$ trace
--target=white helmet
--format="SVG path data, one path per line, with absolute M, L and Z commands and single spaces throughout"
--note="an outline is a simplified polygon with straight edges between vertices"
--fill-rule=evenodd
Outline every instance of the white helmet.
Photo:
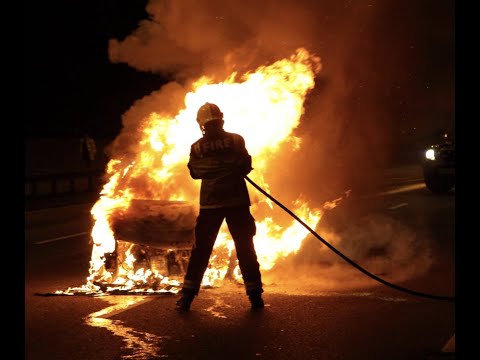
M 223 120 L 223 114 L 220 110 L 218 106 L 212 103 L 210 103 L 206 102 L 205 104 L 200 107 L 197 113 L 197 119 L 196 119 L 201 128 L 209 121 L 218 119 L 219 120 Z

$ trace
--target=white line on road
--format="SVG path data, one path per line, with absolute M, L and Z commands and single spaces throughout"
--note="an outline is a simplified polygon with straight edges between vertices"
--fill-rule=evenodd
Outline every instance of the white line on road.
M 449 353 L 455 353 L 455 334 L 453 334 L 453 335 L 445 345 L 442 350 L 442 352 Z
M 422 182 L 423 183 L 418 183 L 400 187 L 386 191 L 378 193 L 377 196 L 388 195 L 390 195 L 405 192 L 412 191 L 424 188 L 427 186 Z
M 45 240 L 34 243 L 38 245 L 57 241 L 79 236 L 89 234 L 89 232 L 82 232 L 80 233 L 72 234 L 55 238 Z
M 423 178 L 419 177 L 420 178 L 403 177 L 391 177 L 386 180 L 389 180 L 400 181 L 404 180 L 404 182 L 416 182 L 423 181 Z
M 88 205 L 89 207 L 93 206 L 93 203 L 81 203 L 79 204 L 75 204 L 67 205 L 52 207 L 48 207 L 35 210 L 27 210 L 25 211 L 25 215 L 37 214 L 38 213 L 47 212 L 51 210 L 61 210 L 69 208 L 78 207 L 85 207 Z
M 389 207 L 386 209 L 393 210 L 406 206 L 408 206 L 408 203 L 400 203 L 400 204 Z

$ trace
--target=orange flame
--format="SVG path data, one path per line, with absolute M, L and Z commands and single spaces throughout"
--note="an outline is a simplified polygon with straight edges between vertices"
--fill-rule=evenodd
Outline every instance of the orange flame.
M 139 130 L 142 135 L 134 160 L 112 159 L 106 169 L 110 179 L 101 192 L 99 199 L 91 210 L 95 223 L 92 231 L 93 245 L 88 283 L 92 284 L 93 280 L 115 281 L 105 267 L 104 254 L 114 252 L 116 241 L 111 226 L 111 217 L 114 212 L 128 209 L 133 199 L 179 200 L 197 204 L 200 181 L 191 180 L 186 167 L 191 144 L 201 135 L 195 121 L 197 109 L 206 102 L 216 103 L 224 113 L 226 131 L 236 132 L 245 137 L 247 149 L 252 156 L 254 169 L 249 176 L 254 181 L 268 191 L 268 185 L 263 175 L 268 168 L 270 161 L 281 145 L 299 149 L 302 140 L 292 135 L 293 130 L 298 126 L 304 110 L 303 105 L 308 92 L 315 86 L 314 78 L 321 68 L 320 59 L 301 47 L 289 58 L 280 60 L 268 66 L 259 67 L 255 72 L 244 74 L 238 82 L 236 72 L 222 83 L 212 83 L 210 78 L 204 76 L 193 84 L 193 90 L 186 94 L 184 106 L 174 118 L 166 118 L 157 113 L 152 113 L 142 121 Z M 257 222 L 257 233 L 254 241 L 262 270 L 270 270 L 279 259 L 298 251 L 308 231 L 294 220 L 288 227 L 282 227 L 274 218 L 273 205 L 266 199 L 253 202 L 252 212 Z M 202 284 L 213 284 L 224 277 L 227 271 L 229 258 L 235 247 L 224 223 L 219 235 Z M 315 228 L 328 204 L 322 209 L 310 209 L 306 201 L 298 199 L 291 209 L 311 227 Z M 118 274 L 115 283 L 124 284 L 152 274 L 142 269 L 135 272 L 131 270 Z M 241 273 L 236 267 L 234 277 L 239 278 Z M 162 274 L 153 274 L 167 281 Z

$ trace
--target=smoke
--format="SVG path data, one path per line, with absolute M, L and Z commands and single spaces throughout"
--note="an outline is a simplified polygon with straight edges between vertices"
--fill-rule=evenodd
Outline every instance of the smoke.
M 318 81 L 328 85 L 314 95 L 316 99 L 324 99 L 317 104 L 313 99 L 311 108 L 306 110 L 303 130 L 306 148 L 315 149 L 313 156 L 323 164 L 327 164 L 325 155 L 338 143 L 344 116 L 343 104 L 348 96 L 348 81 L 343 73 L 343 67 L 351 47 L 350 35 L 359 19 L 368 23 L 371 14 L 356 15 L 357 10 L 350 2 L 302 0 L 236 1 L 209 0 L 200 2 L 192 0 L 180 1 L 150 0 L 146 8 L 149 18 L 140 21 L 138 28 L 124 39 L 111 39 L 109 43 L 109 57 L 113 63 L 125 63 L 140 71 L 167 74 L 174 79 L 171 83 L 135 102 L 122 118 L 123 126 L 122 132 L 107 151 L 112 158 L 128 159 L 136 153 L 142 122 L 150 112 L 170 112 L 173 116 L 183 105 L 183 98 L 191 82 L 203 75 L 207 75 L 221 82 L 234 71 L 242 73 L 289 56 L 299 47 L 303 47 L 326 58 L 326 72 Z M 302 169 L 307 168 L 307 164 L 314 170 L 319 170 L 309 157 L 303 154 L 301 160 L 294 163 Z M 286 157 L 279 154 L 278 158 L 284 164 Z M 355 154 L 362 154 L 361 147 L 357 147 Z M 307 135 L 314 130 L 314 138 Z M 323 144 L 320 149 L 315 143 Z
M 124 39 L 110 39 L 109 44 L 109 58 L 112 63 L 125 63 L 140 71 L 164 74 L 174 79 L 171 83 L 135 102 L 122 118 L 123 126 L 122 132 L 107 151 L 112 158 L 128 158 L 137 151 L 138 133 L 144 118 L 152 111 L 164 111 L 165 103 L 173 115 L 184 106 L 183 99 L 191 82 L 204 75 L 221 81 L 235 71 L 241 74 L 257 67 L 290 56 L 298 47 L 305 46 L 312 49 L 316 35 L 313 30 L 317 21 L 318 6 L 315 1 L 300 1 L 272 0 L 259 2 L 255 0 L 239 1 L 231 1 L 209 0 L 200 2 L 192 0 L 177 1 L 163 0 L 150 0 L 146 8 L 149 18 L 139 22 L 138 28 Z
M 148 18 L 141 21 L 136 30 L 123 39 L 111 39 L 109 43 L 109 57 L 112 63 L 125 63 L 140 71 L 164 74 L 173 79 L 171 83 L 135 102 L 123 116 L 123 130 L 108 150 L 113 158 L 128 158 L 136 154 L 142 121 L 152 112 L 174 115 L 184 106 L 184 98 L 192 81 L 205 74 L 220 82 L 235 71 L 241 74 L 290 55 L 300 46 L 321 57 L 322 69 L 316 80 L 316 86 L 307 98 L 304 115 L 295 134 L 303 140 L 299 151 L 282 150 L 271 164 L 268 171 L 277 174 L 270 185 L 274 197 L 281 191 L 281 200 L 294 199 L 302 194 L 320 204 L 337 197 L 347 190 L 376 185 L 381 179 L 381 171 L 402 149 L 398 148 L 400 130 L 414 126 L 428 130 L 453 113 L 453 37 L 447 29 L 452 29 L 452 2 L 376 0 L 356 2 L 349 0 L 241 0 L 150 0 L 146 8 Z M 340 232 L 326 231 L 324 237 L 374 273 L 383 273 L 397 280 L 425 270 L 431 264 L 429 246 L 418 248 L 429 239 L 415 240 L 415 233 L 388 218 L 376 216 Z M 304 280 L 323 281 L 326 285 L 355 285 L 369 280 L 345 264 L 315 239 L 311 238 L 305 241 L 299 255 L 282 262 L 287 274 L 291 266 L 300 274 L 310 274 Z
M 297 131 L 303 142 L 302 151 L 292 155 L 288 152 L 278 157 L 280 170 L 287 162 L 290 172 L 282 180 L 282 189 L 297 183 L 299 173 L 303 176 L 306 195 L 326 198 L 332 193 L 380 181 L 378 170 L 406 150 L 398 148 L 400 130 L 404 128 L 429 128 L 445 121 L 445 116 L 453 114 L 453 36 L 447 31 L 453 24 L 450 1 L 432 3 L 428 0 L 399 2 L 391 0 L 362 2 L 329 0 L 320 1 L 312 0 L 218 0 L 194 1 L 150 0 L 145 8 L 149 18 L 140 21 L 136 30 L 123 39 L 110 39 L 109 44 L 109 59 L 115 63 L 125 63 L 140 71 L 167 74 L 174 82 L 134 103 L 123 119 L 124 133 L 135 134 L 136 125 L 149 110 L 163 111 L 165 105 L 173 113 L 183 106 L 183 96 L 190 83 L 205 74 L 220 82 L 234 71 L 242 73 L 291 55 L 299 47 L 304 47 L 322 58 L 322 70 L 317 79 L 315 88 L 308 97 L 303 118 Z M 113 147 L 116 158 L 132 151 L 124 142 L 135 138 L 120 135 Z M 427 108 L 430 116 L 424 116 Z
M 106 149 L 106 153 L 112 158 L 125 159 L 127 163 L 134 159 L 139 149 L 141 138 L 142 140 L 143 122 L 148 118 L 150 114 L 155 113 L 173 118 L 178 111 L 178 106 L 183 103 L 186 91 L 183 86 L 175 82 L 170 82 L 158 90 L 134 102 L 132 106 L 122 115 L 122 121 L 123 127 L 121 132 L 110 146 Z
M 288 56 L 298 47 L 308 46 L 312 43 L 314 35 L 312 31 L 317 20 L 315 13 L 318 8 L 315 1 L 298 1 L 274 0 L 258 2 L 254 0 L 240 1 L 230 1 L 211 0 L 199 2 L 194 0 L 178 1 L 151 0 L 145 8 L 150 18 L 141 21 L 137 30 L 123 40 L 112 39 L 108 45 L 111 62 L 124 62 L 139 70 L 160 73 L 174 73 L 178 80 L 208 74 L 228 75 L 234 70 L 244 70 Z
M 418 234 L 399 222 L 384 215 L 375 214 L 367 216 L 339 231 L 329 229 L 319 232 L 320 236 L 339 251 L 369 272 L 389 282 L 397 284 L 411 277 L 423 274 L 430 268 L 433 260 L 431 242 L 429 238 L 418 238 Z M 272 270 L 263 274 L 263 279 L 271 289 L 268 291 L 282 291 L 284 286 L 302 293 L 320 289 L 328 290 L 335 289 L 350 289 L 367 286 L 376 286 L 380 284 L 353 267 L 313 236 L 309 236 L 304 242 L 298 253 L 278 262 Z

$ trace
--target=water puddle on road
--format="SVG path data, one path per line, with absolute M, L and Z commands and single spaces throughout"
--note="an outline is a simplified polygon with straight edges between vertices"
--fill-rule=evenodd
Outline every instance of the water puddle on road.
M 110 296 L 101 299 L 106 301 L 112 305 L 89 315 L 85 319 L 85 323 L 90 326 L 103 328 L 106 329 L 115 335 L 121 337 L 125 345 L 121 352 L 126 354 L 121 356 L 121 359 L 146 360 L 154 358 L 166 358 L 168 355 L 161 354 L 160 344 L 169 336 L 160 336 L 146 332 L 139 331 L 133 328 L 125 326 L 121 321 L 108 319 L 111 317 L 122 312 L 147 302 L 154 299 L 152 297 Z
M 227 317 L 222 313 L 220 309 L 223 308 L 232 308 L 232 306 L 225 303 L 222 299 L 216 298 L 214 304 L 204 310 L 212 315 L 217 318 L 222 318 L 226 319 Z

